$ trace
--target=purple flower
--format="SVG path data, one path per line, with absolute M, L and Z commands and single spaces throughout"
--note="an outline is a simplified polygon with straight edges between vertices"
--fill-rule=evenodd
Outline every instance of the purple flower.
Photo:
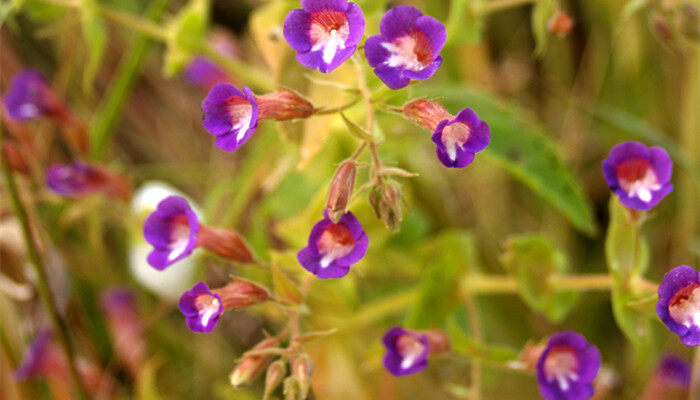
M 161 201 L 155 210 L 144 221 L 144 237 L 154 248 L 148 256 L 148 263 L 158 270 L 162 270 L 179 260 L 189 255 L 196 246 L 199 229 L 199 222 L 197 216 L 184 198 L 177 196 L 169 196 Z
M 368 38 L 365 44 L 365 54 L 369 63 L 374 69 L 375 74 L 391 89 L 399 89 L 408 85 L 412 79 L 423 80 L 430 78 L 441 65 L 443 59 L 438 55 L 446 41 L 446 30 L 443 24 L 433 17 L 423 15 L 421 11 L 411 6 L 398 6 L 389 10 L 382 18 L 380 25 L 380 34 Z
M 65 363 L 62 354 L 55 350 L 53 343 L 53 335 L 50 329 L 46 329 L 39 332 L 26 351 L 22 361 L 18 368 L 14 371 L 14 375 L 17 380 L 24 380 L 34 376 L 41 376 L 49 373 L 62 371 Z
M 46 182 L 48 187 L 57 194 L 69 197 L 80 197 L 92 193 L 100 192 L 110 197 L 128 201 L 131 195 L 131 189 L 129 184 L 120 176 L 100 166 L 93 166 L 80 161 L 75 161 L 70 164 L 54 164 L 46 171 Z
M 207 58 L 200 56 L 193 58 L 184 71 L 184 75 L 186 79 L 195 85 L 208 90 L 218 83 L 231 81 L 229 74 Z
M 668 194 L 672 191 L 673 185 L 669 183 L 672 173 L 672 162 L 666 151 L 659 147 L 648 148 L 642 143 L 629 141 L 616 145 L 610 152 L 607 159 L 603 161 L 602 165 L 604 177 L 609 187 L 620 199 L 621 203 L 627 207 L 638 210 L 649 210 L 657 204 Z
M 301 9 L 292 10 L 286 17 L 283 29 L 284 37 L 292 48 L 297 51 L 297 59 L 302 65 L 325 73 L 330 72 L 339 66 L 353 54 L 364 33 L 365 25 L 364 17 L 360 8 L 357 4 L 343 0 L 301 0 Z
M 223 312 L 223 304 L 221 296 L 210 291 L 206 283 L 200 281 L 190 290 L 185 292 L 180 298 L 178 304 L 180 310 L 186 317 L 187 326 L 194 332 L 210 333 L 217 324 L 220 317 Z
M 258 123 L 258 104 L 252 92 L 245 86 L 242 91 L 227 83 L 217 83 L 202 102 L 203 118 L 203 126 L 210 133 L 216 136 L 215 145 L 221 149 L 229 151 L 235 151 L 254 133 Z
M 682 388 L 686 388 L 689 386 L 691 378 L 691 368 L 688 362 L 676 356 L 671 355 L 667 355 L 659 364 L 656 371 L 656 375 L 662 382 L 666 386 Z
M 584 336 L 572 331 L 566 331 L 554 334 L 548 339 L 546 347 L 538 360 L 536 368 L 540 394 L 547 400 L 582 400 L 590 398 L 594 392 L 592 384 L 601 366 L 601 359 L 598 349 L 587 341 Z
M 428 364 L 428 356 L 430 348 L 428 337 L 422 333 L 406 330 L 400 327 L 393 327 L 386 332 L 382 340 L 387 352 L 383 359 L 383 363 L 386 369 L 392 374 L 396 376 L 400 376 L 412 374 L 422 371 Z
M 700 346 L 700 277 L 697 271 L 688 265 L 681 265 L 666 273 L 658 289 L 659 300 L 656 305 L 657 314 L 671 331 L 679 335 L 682 343 L 687 346 Z
M 297 255 L 298 260 L 303 267 L 321 279 L 344 277 L 349 271 L 350 266 L 360 260 L 365 254 L 368 247 L 368 236 L 364 231 L 361 224 L 351 212 L 347 212 L 339 219 L 338 223 L 333 223 L 326 209 L 323 219 L 314 225 L 308 238 L 308 246 L 299 251 Z
M 12 119 L 23 120 L 37 119 L 50 112 L 55 105 L 53 102 L 55 99 L 52 90 L 41 73 L 35 70 L 29 70 L 18 73 L 13 79 L 10 88 L 6 93 L 3 100 L 9 115 Z
M 490 141 L 490 131 L 488 125 L 477 116 L 475 112 L 467 107 L 459 112 L 455 118 L 450 120 L 442 120 L 437 126 L 431 138 L 433 142 L 437 145 L 436 150 L 437 157 L 444 166 L 451 168 L 463 168 L 470 164 L 474 159 L 476 153 L 486 148 Z

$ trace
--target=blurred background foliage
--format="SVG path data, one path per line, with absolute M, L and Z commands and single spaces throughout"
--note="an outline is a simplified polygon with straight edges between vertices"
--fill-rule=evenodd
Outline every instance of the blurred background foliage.
M 636 399 L 658 354 L 671 351 L 690 359 L 690 354 L 660 323 L 652 321 L 654 354 L 642 365 L 613 318 L 609 292 L 557 293 L 539 298 L 536 275 L 544 270 L 573 273 L 607 273 L 603 238 L 609 222 L 608 193 L 599 165 L 611 147 L 622 140 L 636 140 L 665 147 L 675 160 L 674 191 L 654 212 L 644 229 L 649 246 L 648 278 L 656 282 L 669 269 L 680 264 L 699 266 L 700 90 L 697 32 L 687 27 L 686 7 L 699 2 L 678 0 L 571 0 L 567 1 L 469 0 L 395 1 L 359 0 L 367 20 L 367 35 L 377 34 L 379 20 L 387 6 L 410 3 L 447 24 L 448 44 L 443 51 L 444 65 L 432 79 L 386 95 L 386 104 L 399 105 L 418 96 L 440 97 L 450 113 L 469 106 L 492 127 L 492 144 L 465 170 L 446 170 L 437 160 L 428 133 L 391 113 L 379 112 L 376 129 L 384 162 L 421 175 L 401 181 L 407 208 L 401 230 L 393 235 L 373 213 L 363 193 L 350 207 L 371 237 L 368 255 L 343 280 L 313 281 L 305 322 L 310 330 L 338 329 L 336 333 L 310 343 L 307 348 L 315 363 L 314 396 L 319 399 L 470 399 L 471 363 L 482 363 L 481 390 L 484 399 L 538 399 L 535 378 L 503 367 L 529 342 L 563 329 L 575 329 L 597 345 L 617 380 L 609 399 Z M 269 260 L 297 280 L 306 274 L 294 257 L 321 213 L 327 185 L 338 163 L 355 151 L 357 142 L 337 115 L 286 123 L 263 122 L 253 138 L 235 154 L 218 150 L 202 127 L 200 104 L 206 93 L 186 82 L 179 72 L 214 28 L 234 35 L 236 57 L 224 61 L 238 86 L 249 85 L 260 93 L 279 86 L 291 87 L 308 96 L 316 106 L 338 107 L 352 98 L 341 86 L 356 84 L 350 61 L 328 76 L 302 68 L 281 35 L 281 24 L 287 12 L 299 4 L 295 1 L 80 0 L 65 8 L 60 1 L 25 1 L 0 4 L 0 92 L 5 92 L 13 75 L 28 66 L 39 69 L 80 116 L 90 123 L 91 157 L 127 175 L 136 187 L 152 179 L 166 182 L 186 194 L 201 208 L 206 223 L 240 230 L 261 258 Z M 274 304 L 226 314 L 215 331 L 207 335 L 190 333 L 167 290 L 151 291 L 133 277 L 134 250 L 141 242 L 142 215 L 126 205 L 98 197 L 67 201 L 45 190 L 42 176 L 47 164 L 69 160 L 70 154 L 55 137 L 50 124 L 34 123 L 23 127 L 37 149 L 29 177 L 20 181 L 23 197 L 41 222 L 37 235 L 54 290 L 82 355 L 115 372 L 123 386 L 123 398 L 258 399 L 262 384 L 233 390 L 227 378 L 239 355 L 263 338 L 263 331 L 277 332 L 286 317 Z M 35 382 L 15 383 L 10 376 L 27 344 L 46 320 L 32 294 L 19 296 L 32 287 L 17 223 L 4 193 L 0 219 L 3 280 L 16 291 L 2 290 L 0 306 L 2 398 L 48 398 L 47 388 Z M 100 292 L 115 285 L 134 288 L 147 329 L 149 358 L 133 385 L 116 362 L 99 305 Z M 456 355 L 433 359 L 425 373 L 396 380 L 381 368 L 381 334 L 394 324 L 449 329 Z M 273 286 L 271 273 L 200 254 L 193 277 L 217 286 L 231 273 Z M 460 289 L 472 274 L 516 274 L 527 269 L 519 290 L 469 295 Z M 167 29 L 150 33 L 98 11 L 101 6 L 155 21 Z M 549 16 L 559 7 L 575 20 L 570 33 L 562 38 L 547 31 Z M 360 122 L 365 111 L 360 104 L 345 114 Z M 367 75 L 372 89 L 381 87 L 375 75 Z M 358 186 L 368 178 L 365 169 L 360 173 Z

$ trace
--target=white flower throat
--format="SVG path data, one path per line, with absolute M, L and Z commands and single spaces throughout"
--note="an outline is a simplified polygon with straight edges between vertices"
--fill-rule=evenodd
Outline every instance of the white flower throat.
M 669 303 L 669 314 L 674 321 L 689 328 L 694 325 L 696 326 L 700 326 L 700 286 L 694 283 L 682 289 L 676 293 Z
M 354 247 L 355 241 L 350 232 L 346 227 L 339 224 L 330 224 L 320 236 L 317 242 L 318 250 L 321 255 L 320 264 L 322 268 L 328 267 L 332 262 L 349 254 Z
M 574 350 L 566 347 L 559 348 L 555 347 L 549 353 L 544 363 L 544 374 L 548 382 L 556 381 L 562 391 L 567 391 L 571 386 L 571 382 L 579 379 L 578 372 L 578 361 Z
M 661 189 L 661 185 L 658 183 L 658 179 L 651 165 L 648 161 L 641 159 L 633 159 L 619 164 L 615 169 L 618 180 L 621 188 L 627 192 L 630 198 L 636 197 L 645 202 L 651 201 L 652 197 L 652 192 Z
M 327 64 L 331 63 L 339 50 L 345 49 L 347 40 L 350 32 L 350 28 L 344 13 L 337 11 L 326 10 L 312 14 L 310 30 L 309 34 L 312 46 L 311 51 L 316 51 L 323 50 L 322 55 L 323 61 Z

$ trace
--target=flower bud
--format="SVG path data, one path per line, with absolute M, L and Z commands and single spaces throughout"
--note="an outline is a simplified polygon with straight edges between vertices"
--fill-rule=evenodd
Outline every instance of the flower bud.
M 283 388 L 283 392 L 285 396 L 285 400 L 302 400 L 304 399 L 301 395 L 299 384 L 299 382 L 297 378 L 293 376 L 288 376 L 284 381 Z
M 131 185 L 120 175 L 102 166 L 89 164 L 79 161 L 75 161 L 70 164 L 53 164 L 46 172 L 46 182 L 48 187 L 54 192 L 62 196 L 78 198 L 94 193 L 101 193 L 108 197 L 125 201 L 130 200 L 132 193 Z
M 6 159 L 9 165 L 11 170 L 18 173 L 26 175 L 30 173 L 30 166 L 28 161 L 24 155 L 18 142 L 5 140 L 2 144 L 2 149 L 3 155 Z
M 429 100 L 426 98 L 420 98 L 406 103 L 403 108 L 403 115 L 408 119 L 418 125 L 430 131 L 435 131 L 439 123 L 444 120 L 450 120 L 454 118 L 443 106 L 436 102 Z
M 298 380 L 302 400 L 303 399 L 307 398 L 311 384 L 311 377 L 314 367 L 313 362 L 307 354 L 299 354 L 292 362 L 292 372 L 294 377 Z
M 700 11 L 696 5 L 688 2 L 681 6 L 680 17 L 680 29 L 684 36 L 688 39 L 696 42 L 700 41 Z
M 229 376 L 231 384 L 235 387 L 245 384 L 251 383 L 262 370 L 269 364 L 273 357 L 271 354 L 254 354 L 245 354 L 238 365 Z M 270 337 L 260 342 L 251 349 L 250 352 L 254 352 L 271 348 L 279 344 L 280 339 L 276 337 Z
M 334 223 L 337 223 L 344 213 L 353 191 L 356 173 L 356 162 L 353 160 L 346 160 L 340 164 L 333 177 L 329 188 L 326 208 L 329 212 L 329 216 Z
M 653 30 L 660 41 L 666 44 L 672 43 L 674 39 L 674 31 L 670 23 L 666 17 L 660 14 L 658 14 L 652 17 L 651 23 Z
M 394 181 L 387 181 L 383 184 L 381 193 L 382 201 L 380 204 L 380 215 L 382 220 L 387 228 L 394 232 L 399 231 L 403 217 L 402 206 L 402 194 L 400 185 Z
M 258 106 L 259 118 L 279 120 L 288 120 L 302 118 L 306 118 L 313 114 L 315 110 L 314 106 L 310 102 L 300 95 L 290 90 L 281 91 L 255 97 Z
M 197 246 L 201 246 L 214 253 L 224 258 L 243 263 L 249 263 L 253 261 L 253 257 L 252 252 L 243 238 L 236 231 L 210 227 L 200 224 L 199 231 L 197 238 Z
M 271 364 L 268 368 L 266 373 L 264 393 L 263 400 L 267 400 L 272 393 L 279 385 L 282 381 L 286 374 L 286 363 L 281 360 L 277 360 Z
M 548 27 L 549 33 L 558 35 L 562 37 L 566 36 L 571 30 L 573 26 L 573 19 L 565 12 L 559 11 L 551 17 L 548 23 Z
M 221 298 L 224 309 L 238 309 L 247 307 L 267 301 L 270 296 L 269 290 L 251 281 L 235 277 L 235 281 L 219 289 L 213 290 L 213 293 L 218 294 Z

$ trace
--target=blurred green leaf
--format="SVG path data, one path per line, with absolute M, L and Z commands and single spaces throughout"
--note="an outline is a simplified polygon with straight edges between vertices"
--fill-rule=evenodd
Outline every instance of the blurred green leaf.
M 622 24 L 628 23 L 629 19 L 635 14 L 640 11 L 644 8 L 647 7 L 651 0 L 629 0 L 625 5 L 620 15 L 620 19 L 618 23 L 621 27 Z
M 249 23 L 251 35 L 255 41 L 259 50 L 274 73 L 277 76 L 286 56 L 291 52 L 291 48 L 283 38 L 281 28 L 286 15 L 295 7 L 288 2 L 279 0 L 268 2 L 259 7 L 255 8 L 249 19 Z
M 301 293 L 293 282 L 281 271 L 274 263 L 272 266 L 272 273 L 276 296 L 281 299 L 296 304 L 300 304 L 303 299 Z
M 644 364 L 653 358 L 654 341 L 651 324 L 651 320 L 646 312 L 633 305 L 637 303 L 643 303 L 645 299 L 644 295 L 636 292 L 633 286 L 634 279 L 645 271 L 649 260 L 648 247 L 641 235 L 639 221 L 632 219 L 630 211 L 621 204 L 616 196 L 612 196 L 609 203 L 610 217 L 610 223 L 605 243 L 605 252 L 609 270 L 614 279 L 611 297 L 613 313 L 616 323 L 625 336 L 633 345 L 638 362 Z
M 550 276 L 566 273 L 569 269 L 569 261 L 563 252 L 555 248 L 549 239 L 543 236 L 534 234 L 513 235 L 506 241 L 506 251 L 501 257 L 501 261 L 508 271 L 517 278 L 520 295 L 529 307 L 541 313 L 554 322 L 559 322 L 565 318 L 571 310 L 578 298 L 578 293 L 574 291 L 558 291 L 548 284 Z
M 535 52 L 536 55 L 540 56 L 544 55 L 548 46 L 549 32 L 548 27 L 549 21 L 557 9 L 557 3 L 553 0 L 539 0 L 534 3 L 534 8 L 531 15 L 531 22 L 532 32 L 536 43 Z
M 496 366 L 506 367 L 506 363 L 517 360 L 518 352 L 505 346 L 489 345 L 476 342 L 456 320 L 455 318 L 451 318 L 447 324 L 447 330 L 452 349 L 455 353 L 460 354 L 469 358 L 476 358 Z
M 205 0 L 190 0 L 188 4 L 184 6 L 171 22 L 168 27 L 168 40 L 165 54 L 164 69 L 164 73 L 166 77 L 172 77 L 180 72 L 196 52 L 201 48 L 206 32 L 209 21 L 209 1 Z
M 3 2 L 0 6 L 0 27 L 2 27 L 5 21 L 14 13 L 18 12 L 24 4 L 24 0 L 11 0 L 13 1 Z
M 163 360 L 158 356 L 154 356 L 146 361 L 142 367 L 138 375 L 137 388 L 137 400 L 160 400 L 162 396 L 158 393 L 157 386 L 156 375 L 157 371 L 163 363 Z
M 477 161 L 482 153 L 498 163 L 515 177 L 527 185 L 537 194 L 549 202 L 569 219 L 576 229 L 591 236 L 596 235 L 597 227 L 591 206 L 579 182 L 564 163 L 552 140 L 545 135 L 543 127 L 529 120 L 520 108 L 511 104 L 502 104 L 493 95 L 463 86 L 443 86 L 423 85 L 416 88 L 416 96 L 425 95 L 432 97 L 443 97 L 442 103 L 454 112 L 469 106 L 485 121 L 489 124 L 491 131 L 491 141 L 488 147 L 477 156 Z
M 482 11 L 485 0 L 452 0 L 448 20 L 446 21 L 447 39 L 447 45 L 454 43 L 477 43 L 481 41 L 484 24 L 484 17 Z
M 419 283 L 418 296 L 407 314 L 404 324 L 407 328 L 420 329 L 443 327 L 449 315 L 459 303 L 458 287 L 459 277 L 465 273 L 469 265 L 473 266 L 476 262 L 476 245 L 472 235 L 462 231 L 453 231 L 444 233 L 427 245 L 426 254 L 426 268 Z
M 95 0 L 81 0 L 81 14 L 82 32 L 88 48 L 88 60 L 83 71 L 83 79 L 82 83 L 83 89 L 86 93 L 92 93 L 94 81 L 100 65 L 106 47 L 107 39 L 107 34 L 104 22 L 98 15 L 96 10 L 97 6 Z

